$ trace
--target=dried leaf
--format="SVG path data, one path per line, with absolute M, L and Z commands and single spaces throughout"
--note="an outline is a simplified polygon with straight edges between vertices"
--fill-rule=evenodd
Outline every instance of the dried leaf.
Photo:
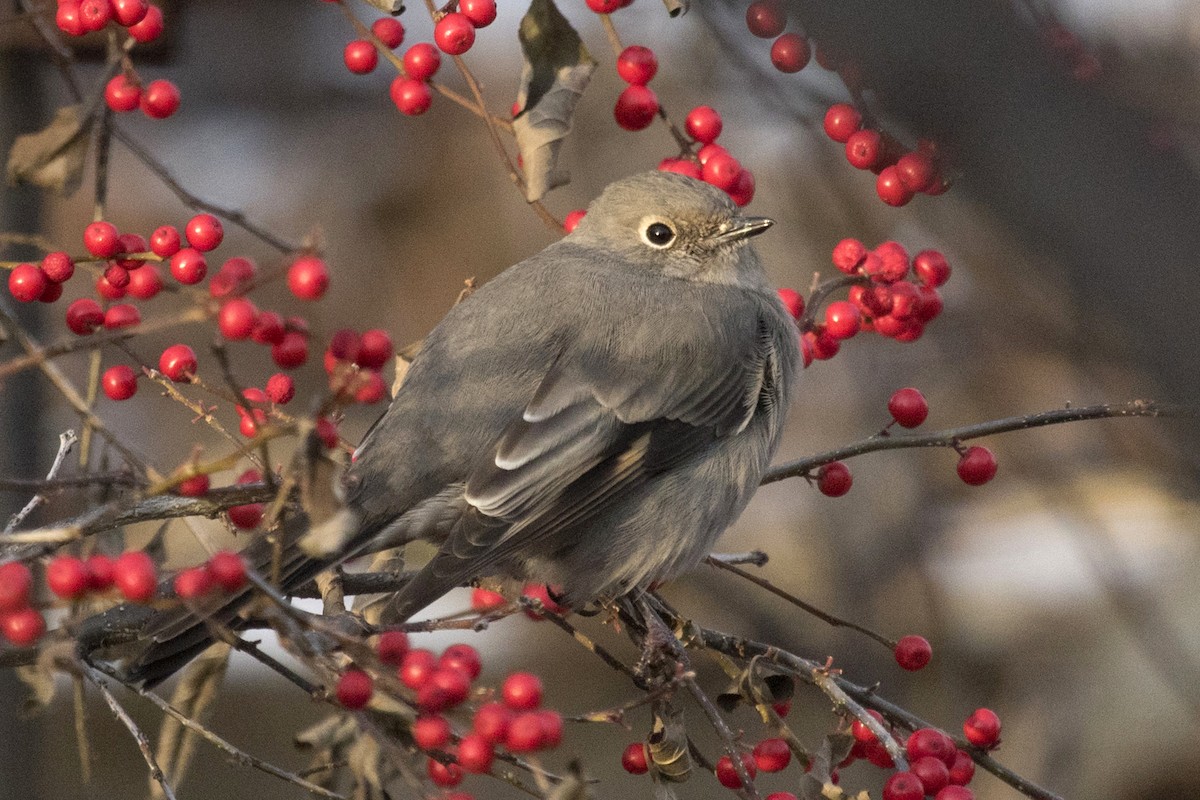
M 17 136 L 11 148 L 7 164 L 7 179 L 10 185 L 15 186 L 25 183 L 56 191 L 62 194 L 70 194 L 79 187 L 88 146 L 89 137 L 80 115 L 80 105 L 60 107 L 49 125 L 38 132 Z
M 171 696 L 170 704 L 192 719 L 201 719 L 215 700 L 218 688 L 226 673 L 231 649 L 229 645 L 223 642 L 214 644 L 188 665 Z M 192 757 L 199 734 L 185 728 L 172 716 L 164 719 L 159 735 L 155 758 L 168 774 L 168 783 L 176 786 L 182 781 Z
M 568 764 L 567 775 L 554 788 L 552 792 L 547 796 L 547 800 L 590 800 L 593 796 L 590 790 L 588 782 L 583 774 L 581 766 L 578 761 L 573 760 Z
M 652 730 L 647 743 L 655 781 L 684 782 L 691 776 L 692 764 L 682 710 L 665 700 L 656 700 L 652 705 L 653 721 Z
M 526 178 L 526 195 L 529 202 L 539 201 L 550 189 L 568 182 L 570 176 L 557 165 L 564 138 L 570 133 L 574 111 L 588 83 L 596 65 L 577 33 L 559 11 L 552 0 L 532 0 L 528 11 L 520 23 L 519 35 L 525 60 L 518 97 L 519 114 L 513 124 Z
M 388 14 L 398 15 L 405 9 L 403 0 L 366 0 L 369 4 Z

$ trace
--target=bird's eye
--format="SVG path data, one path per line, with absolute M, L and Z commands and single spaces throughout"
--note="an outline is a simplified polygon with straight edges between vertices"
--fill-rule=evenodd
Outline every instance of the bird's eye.
M 677 233 L 668 225 L 662 222 L 653 222 L 644 229 L 643 237 L 646 243 L 656 248 L 666 248 L 672 243 Z

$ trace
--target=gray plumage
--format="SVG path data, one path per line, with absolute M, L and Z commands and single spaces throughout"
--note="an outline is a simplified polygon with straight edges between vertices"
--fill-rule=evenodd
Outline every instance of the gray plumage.
M 796 371 L 798 331 L 766 279 L 748 238 L 770 226 L 769 219 L 742 217 L 724 193 L 696 180 L 656 171 L 615 182 L 594 202 L 574 233 L 502 273 L 452 310 L 427 338 L 392 405 L 365 438 L 345 478 L 346 500 L 358 532 L 340 551 L 359 551 L 382 530 L 392 542 L 431 534 L 430 519 L 441 549 L 396 598 L 387 617 L 403 620 L 456 586 L 476 577 L 499 575 L 560 585 L 571 603 L 612 596 L 676 576 L 697 564 L 746 506 L 776 448 Z M 324 545 L 309 541 L 310 552 L 320 555 Z

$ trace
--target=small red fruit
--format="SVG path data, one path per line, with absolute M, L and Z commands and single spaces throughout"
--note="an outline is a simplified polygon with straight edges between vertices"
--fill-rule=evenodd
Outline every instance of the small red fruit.
M 866 129 L 860 129 L 851 134 L 847 139 L 845 145 L 846 158 L 851 165 L 859 169 L 868 170 L 874 168 L 880 160 L 883 150 L 882 136 L 877 131 Z
M 915 388 L 907 387 L 896 391 L 887 402 L 888 410 L 897 424 L 905 428 L 915 428 L 922 424 L 928 416 L 929 408 L 926 400 L 921 392 Z
M 180 283 L 187 285 L 193 285 L 203 280 L 207 273 L 207 264 L 204 255 L 194 248 L 189 247 L 178 250 L 170 259 L 170 270 L 173 277 Z
M 963 724 L 964 735 L 971 744 L 984 749 L 990 749 L 995 747 L 1000 743 L 1001 723 L 996 713 L 987 708 L 979 708 L 969 716 Z
M 782 771 L 789 765 L 792 755 L 791 751 L 786 741 L 780 738 L 769 738 L 759 742 L 753 749 L 753 757 L 758 770 L 769 773 Z
M 126 74 L 120 73 L 108 81 L 105 88 L 105 101 L 109 108 L 116 112 L 127 112 L 139 108 L 141 97 L 141 87 L 136 83 L 130 80 Z
M 848 301 L 834 301 L 827 306 L 825 313 L 825 324 L 826 330 L 830 335 L 839 340 L 851 338 L 859 332 L 861 325 L 861 314 L 858 308 Z
M 951 269 L 943 254 L 935 250 L 925 250 L 916 254 L 912 264 L 913 270 L 925 286 L 938 287 L 946 283 L 950 276 Z
M 822 494 L 831 497 L 839 497 L 845 495 L 850 489 L 853 483 L 851 472 L 843 462 L 835 461 L 819 467 L 817 477 L 817 487 Z
M 828 137 L 835 142 L 846 143 L 851 136 L 861 128 L 862 116 L 854 106 L 843 103 L 831 105 L 824 117 L 824 129 Z
M 328 289 L 329 281 L 328 271 L 324 261 L 316 256 L 308 255 L 298 258 L 289 268 L 287 278 L 288 287 L 297 298 L 305 300 L 316 300 L 321 298 Z
M 402 59 L 404 69 L 410 79 L 419 82 L 428 81 L 438 70 L 440 66 L 440 55 L 437 49 L 427 42 L 420 42 L 410 47 L 405 53 Z M 392 97 L 396 102 L 396 84 L 393 83 Z
M 778 37 L 783 31 L 786 25 L 786 12 L 780 0 L 758 0 L 748 7 L 746 13 L 746 24 L 751 33 L 757 37 L 766 39 Z
M 150 82 L 141 95 L 141 109 L 148 116 L 155 119 L 164 119 L 173 115 L 179 108 L 181 101 L 180 93 L 176 85 L 167 80 L 161 79 Z
M 718 781 L 727 788 L 736 789 L 742 787 L 742 780 L 737 771 L 730 756 L 724 755 L 718 760 L 715 771 Z M 757 775 L 757 767 L 754 759 L 750 754 L 742 753 L 741 758 L 745 771 L 752 780 Z
M 45 632 L 46 628 L 44 618 L 36 609 L 30 608 L 21 609 L 0 614 L 0 628 L 5 638 L 15 645 L 20 646 L 30 646 L 37 642 Z
M 458 785 L 463 780 L 463 771 L 456 763 L 446 764 L 432 758 L 427 758 L 427 773 L 433 783 L 440 787 L 446 788 Z
M 460 643 L 449 646 L 442 654 L 439 659 L 439 667 L 453 669 L 460 671 L 471 681 L 475 680 L 481 672 L 482 664 L 479 652 L 472 646 Z
M 164 26 L 162 13 L 160 8 L 150 4 L 145 15 L 140 21 L 128 28 L 129 34 L 137 41 L 141 43 L 147 43 L 156 39 L 161 35 Z
M 786 73 L 794 73 L 803 69 L 809 62 L 811 58 L 811 49 L 807 40 L 798 34 L 794 33 L 787 33 L 778 37 L 772 45 L 770 52 L 771 61 L 777 70 Z
M 623 49 L 617 59 L 617 70 L 620 77 L 630 85 L 645 86 L 656 74 L 658 66 L 657 58 L 651 49 L 640 45 L 631 45 Z
M 105 221 L 96 221 L 86 226 L 83 236 L 83 243 L 89 253 L 101 259 L 110 258 L 117 255 L 121 252 L 121 247 L 118 229 L 112 223 Z
M 471 602 L 472 609 L 478 613 L 484 613 L 504 606 L 508 602 L 502 594 L 486 589 L 480 588 L 476 588 L 472 591 Z
M 403 42 L 405 31 L 401 22 L 393 17 L 382 17 L 372 22 L 371 29 L 372 33 L 386 46 L 391 50 L 397 47 Z
M 376 652 L 381 662 L 389 665 L 398 666 L 403 662 L 404 656 L 410 651 L 410 643 L 408 635 L 403 631 L 388 631 L 381 634 L 376 646 Z
M 973 486 L 983 485 L 993 479 L 997 471 L 997 464 L 995 456 L 988 448 L 980 446 L 971 446 L 961 455 L 956 468 L 958 475 L 963 482 Z
M 50 283 L 42 269 L 34 264 L 25 263 L 18 265 L 10 271 L 8 279 L 8 286 L 11 296 L 20 302 L 33 302 L 41 298 Z
M 152 264 L 145 264 L 130 273 L 130 283 L 125 287 L 128 294 L 138 299 L 151 299 L 161 291 L 164 285 L 162 279 L 161 274 L 156 266 Z
M 215 588 L 216 584 L 206 564 L 181 570 L 174 578 L 173 585 L 176 595 L 183 599 L 198 599 L 210 593 Z
M 450 741 L 451 729 L 449 722 L 443 717 L 439 715 L 419 716 L 413 723 L 411 731 L 414 741 L 418 747 L 424 750 L 441 749 Z
M 174 382 L 189 382 L 197 370 L 197 361 L 195 353 L 192 348 L 184 344 L 175 344 L 164 349 L 159 360 L 159 370 L 168 378 Z
M 526 672 L 516 672 L 507 677 L 502 686 L 501 693 L 504 704 L 509 708 L 515 711 L 533 710 L 539 707 L 542 701 L 543 686 L 540 680 L 536 675 Z
M 275 373 L 268 380 L 266 386 L 266 396 L 274 403 L 283 405 L 289 402 L 295 396 L 295 388 L 294 383 L 291 377 L 283 373 Z
M 41 262 L 41 268 L 47 279 L 54 283 L 64 283 L 74 275 L 74 262 L 66 252 L 54 251 L 44 256 Z
M 263 506 L 260 502 L 230 507 L 227 512 L 230 522 L 237 528 L 243 530 L 252 530 L 257 528 L 262 519 L 264 512 Z
M 621 760 L 622 766 L 628 773 L 638 775 L 645 774 L 649 770 L 647 749 L 645 743 L 641 742 L 636 742 L 628 745 L 623 752 Z
M 932 160 L 927 154 L 919 151 L 914 151 L 905 154 L 898 159 L 895 165 L 897 174 L 902 184 L 912 192 L 922 192 L 930 187 L 936 177 L 936 170 Z
M 172 226 L 166 225 L 158 227 L 150 236 L 150 250 L 162 258 L 169 258 L 179 251 L 182 243 L 181 237 L 177 229 Z
M 973 792 L 962 785 L 951 784 L 942 789 L 935 795 L 934 800 L 975 800 L 975 796 Z
M 230 593 L 240 590 L 245 584 L 247 579 L 245 563 L 239 554 L 229 551 L 218 551 L 208 560 L 208 569 L 217 585 L 224 591 Z
M 925 795 L 930 796 L 934 795 L 946 786 L 949 780 L 947 766 L 942 760 L 933 756 L 925 756 L 910 763 L 909 770 L 921 781 Z
M 481 706 L 474 716 L 472 726 L 473 731 L 492 744 L 500 744 L 505 741 L 509 725 L 515 715 L 510 709 L 500 703 L 490 702 Z
M 939 730 L 932 728 L 921 728 L 914 731 L 907 739 L 905 745 L 906 754 L 911 762 L 927 756 L 931 756 L 940 760 L 948 766 L 954 763 L 957 751 L 955 744 L 948 736 Z
M 339 677 L 336 687 L 336 694 L 338 702 L 344 707 L 350 709 L 360 709 L 367 705 L 373 693 L 373 681 L 370 675 L 361 670 L 351 668 Z
M 116 365 L 106 370 L 102 376 L 101 383 L 104 393 L 111 399 L 119 401 L 129 399 L 137 392 L 137 377 L 132 368 L 126 365 Z
M 115 585 L 125 598 L 134 602 L 147 602 L 154 596 L 157 588 L 157 571 L 154 563 L 147 553 L 140 551 L 127 551 L 117 558 L 113 566 L 113 577 Z
M 543 748 L 546 743 L 546 729 L 539 712 L 530 711 L 515 715 L 510 722 L 506 732 L 505 745 L 510 752 L 517 753 L 532 752 Z
M 975 764 L 970 755 L 966 752 L 961 750 L 957 750 L 953 764 L 949 767 L 948 774 L 950 783 L 954 785 L 964 786 L 971 781 L 975 772 Z
M 87 567 L 83 561 L 75 557 L 66 555 L 56 557 L 49 562 L 46 571 L 46 581 L 49 588 L 54 594 L 64 599 L 76 599 L 86 593 L 89 588 L 89 576 Z
M 438 47 L 447 54 L 456 56 L 464 54 L 473 46 L 475 39 L 475 28 L 468 17 L 460 12 L 451 12 L 442 17 L 436 24 L 434 31 L 434 39 Z
M 14 561 L 0 565 L 0 613 L 12 611 L 25 607 L 29 604 L 29 596 L 33 581 L 31 570 L 23 563 Z
M 223 227 L 220 221 L 215 216 L 205 213 L 194 215 L 185 225 L 185 236 L 190 246 L 202 252 L 208 252 L 219 246 L 223 239 Z
M 114 582 L 115 561 L 107 555 L 96 553 L 88 557 L 85 563 L 88 573 L 89 590 L 102 591 L 111 587 Z
M 494 758 L 494 749 L 491 743 L 478 734 L 468 734 L 460 740 L 457 750 L 457 760 L 462 769 L 468 772 L 480 774 L 489 772 Z
M 685 129 L 688 135 L 697 141 L 705 144 L 713 142 L 718 138 L 722 130 L 723 122 L 719 112 L 708 106 L 698 106 L 690 111 L 685 120 Z
M 787 288 L 781 288 L 777 290 L 780 298 L 789 313 L 794 319 L 799 320 L 804 313 L 805 305 L 803 297 L 793 289 Z
M 367 74 L 373 71 L 378 63 L 378 52 L 372 42 L 359 39 L 350 41 L 344 48 L 343 57 L 346 66 L 353 74 Z
M 217 316 L 218 327 L 223 337 L 230 340 L 243 340 L 250 337 L 257 321 L 258 309 L 248 298 L 240 297 L 230 300 L 222 305 Z
M 889 777 L 884 786 L 882 794 L 883 800 L 924 800 L 924 788 L 919 778 L 910 772 L 905 771 L 895 773 Z
M 563 224 L 565 232 L 569 234 L 574 231 L 578 224 L 586 214 L 586 210 L 582 209 L 576 209 L 571 211 L 565 216 Z
M 273 361 L 280 367 L 286 369 L 296 368 L 304 364 L 308 358 L 308 343 L 306 337 L 298 331 L 286 331 L 281 339 L 272 345 L 271 353 Z
M 614 111 L 615 118 L 619 126 L 626 130 L 637 131 L 647 128 L 653 121 L 659 110 L 659 104 L 656 94 L 648 87 L 636 85 L 631 85 L 626 88 L 618 98 Z
M 910 671 L 918 671 L 927 666 L 932 657 L 932 650 L 930 644 L 925 638 L 918 635 L 906 635 L 899 640 L 894 651 L 894 656 L 898 664 L 904 669 Z
M 497 8 L 495 0 L 460 0 L 458 5 L 459 11 L 465 15 L 476 28 L 486 27 L 494 21 L 497 15 Z
M 145 0 L 112 0 L 113 16 L 119 24 L 127 28 L 141 22 L 146 16 L 149 10 L 149 3 Z
M 423 686 L 437 667 L 437 660 L 433 653 L 427 649 L 421 648 L 412 648 L 404 655 L 398 671 L 398 677 L 409 689 L 418 690 Z
M 734 188 L 743 168 L 738 160 L 727 153 L 716 153 L 706 160 L 702 167 L 702 175 L 704 181 L 728 192 Z
M 891 165 L 881 170 L 876 180 L 876 188 L 878 196 L 887 204 L 896 207 L 905 205 L 912 200 L 915 193 L 904 184 L 895 165 Z

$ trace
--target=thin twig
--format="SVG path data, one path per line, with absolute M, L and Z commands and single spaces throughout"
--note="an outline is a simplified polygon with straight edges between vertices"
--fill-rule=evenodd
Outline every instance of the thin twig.
M 165 796 L 170 800 L 175 800 L 175 794 L 154 756 L 147 736 L 140 729 L 119 703 L 106 685 L 101 675 L 94 669 L 85 665 L 80 665 L 93 683 L 101 692 L 110 708 L 116 716 L 127 728 L 135 740 L 150 770 L 151 778 L 159 784 Z
M 54 480 L 73 446 L 79 440 L 74 430 L 67 430 L 59 435 L 59 448 L 51 467 L 46 477 L 47 482 Z M 45 493 L 38 491 L 20 511 L 13 515 L 4 529 L 4 533 L 10 533 L 15 530 L 26 517 L 47 500 Z
M 817 467 L 830 462 L 881 450 L 924 447 L 952 447 L 959 442 L 995 434 L 1056 424 L 1094 419 L 1148 417 L 1189 418 L 1197 416 L 1198 408 L 1191 406 L 1161 403 L 1151 400 L 1133 400 L 1128 402 L 1059 409 L 977 423 L 925 434 L 879 435 L 829 451 L 774 467 L 767 472 L 760 484 L 764 485 L 792 477 L 805 476 Z

